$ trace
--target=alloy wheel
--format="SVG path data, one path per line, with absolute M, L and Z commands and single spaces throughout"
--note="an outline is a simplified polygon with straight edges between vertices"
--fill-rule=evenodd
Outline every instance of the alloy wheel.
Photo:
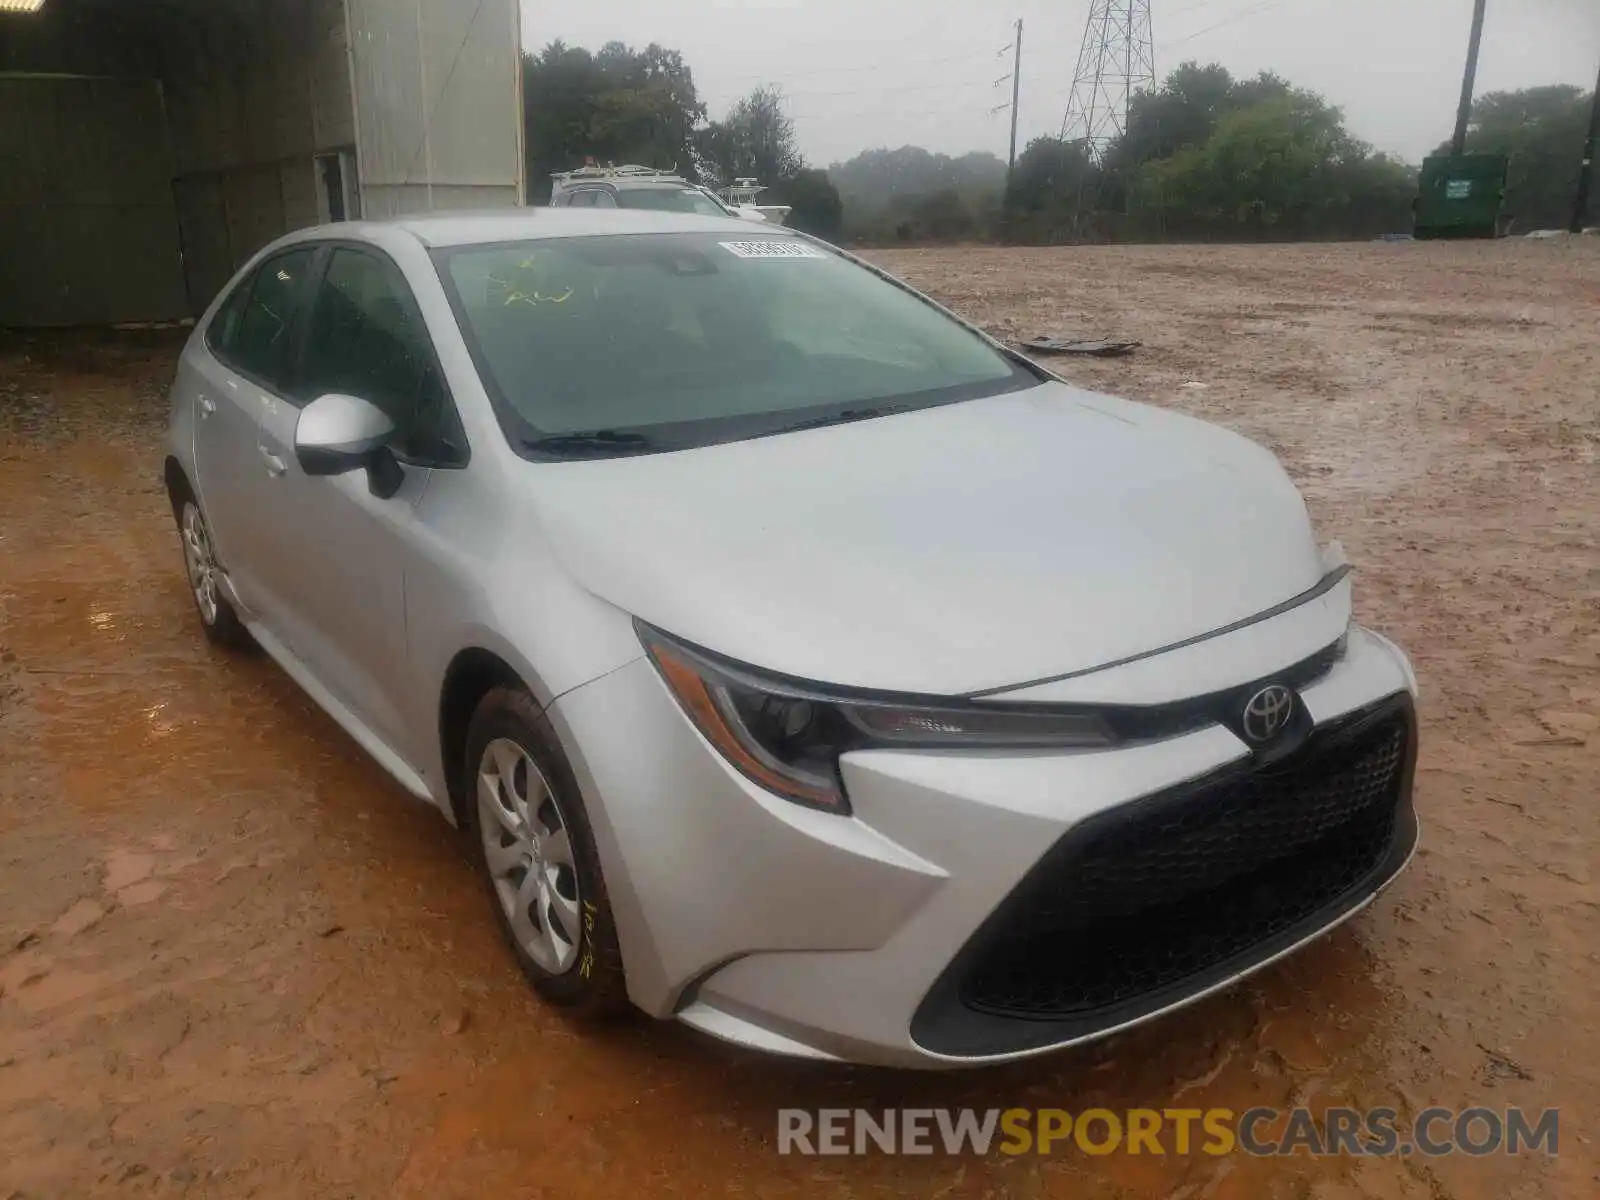
M 181 535 L 187 572 L 192 591 L 202 618 L 208 626 L 216 623 L 219 614 L 218 570 L 209 532 L 203 517 L 194 501 L 185 500 L 181 516 Z
M 511 739 L 495 738 L 485 747 L 478 770 L 478 823 L 486 861 L 495 891 L 517 943 L 544 971 L 559 975 L 571 969 L 577 959 L 582 930 L 582 905 L 568 824 L 546 779 L 527 751 Z

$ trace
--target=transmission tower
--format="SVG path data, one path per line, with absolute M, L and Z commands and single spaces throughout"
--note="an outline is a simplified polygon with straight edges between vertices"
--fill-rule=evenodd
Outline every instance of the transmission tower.
M 1126 127 L 1130 99 L 1137 90 L 1155 84 L 1151 0 L 1092 0 L 1061 135 L 1063 141 L 1085 141 L 1092 154 L 1098 159 Z

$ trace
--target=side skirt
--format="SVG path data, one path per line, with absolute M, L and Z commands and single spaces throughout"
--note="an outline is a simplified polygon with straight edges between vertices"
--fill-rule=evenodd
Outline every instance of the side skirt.
M 299 687 L 410 794 L 436 808 L 448 808 L 435 797 L 422 776 L 327 689 L 286 646 L 257 621 L 247 620 L 244 625 L 256 641 Z

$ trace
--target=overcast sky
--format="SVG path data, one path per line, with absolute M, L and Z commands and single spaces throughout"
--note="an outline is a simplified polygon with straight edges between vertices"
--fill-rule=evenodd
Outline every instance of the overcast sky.
M 1005 157 L 1009 116 L 989 110 L 1009 101 L 1009 84 L 992 84 L 1010 70 L 1009 44 L 1015 18 L 1024 20 L 1019 150 L 1031 136 L 1059 132 L 1090 0 L 569 0 L 566 4 L 523 0 L 525 48 L 536 49 L 557 38 L 595 50 L 610 39 L 641 47 L 654 40 L 683 52 L 713 119 L 753 86 L 770 82 L 783 86 L 806 159 L 822 166 L 874 147 L 914 144 L 953 154 L 980 148 Z M 1458 97 L 1473 0 L 1152 0 L 1157 73 L 1162 74 L 1186 58 L 1220 62 L 1240 76 L 1270 69 L 1340 105 L 1354 134 L 1414 161 L 1449 136 Z M 1600 0 L 1489 0 L 1478 80 L 1478 93 L 1560 81 L 1591 88 L 1600 65 Z

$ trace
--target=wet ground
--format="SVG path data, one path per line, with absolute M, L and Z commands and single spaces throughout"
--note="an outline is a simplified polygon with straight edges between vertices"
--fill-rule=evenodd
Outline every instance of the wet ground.
M 169 333 L 0 341 L 0 1198 L 102 1195 L 582 1197 L 592 1196 L 1448 1198 L 1598 1195 L 1600 817 L 1600 246 L 1516 243 L 1494 245 L 897 252 L 883 261 L 1001 334 L 1117 333 L 1145 341 L 1133 359 L 1063 361 L 1069 378 L 1220 420 L 1272 445 L 1304 488 L 1324 536 L 1340 538 L 1359 569 L 1359 613 L 1410 649 L 1422 680 L 1423 750 L 1417 784 L 1425 847 L 1402 882 L 1352 925 L 1239 989 L 1104 1046 L 1005 1069 L 935 1076 L 818 1067 L 736 1054 L 669 1025 L 575 1026 L 536 1003 L 500 946 L 469 861 L 442 820 L 409 800 L 267 661 L 212 652 L 196 628 L 159 479 L 158 435 L 176 342 Z M 1247 1107 L 1289 1105 L 1562 1107 L 1560 1157 L 1345 1160 L 1122 1156 L 806 1159 L 775 1154 L 779 1106 Z

